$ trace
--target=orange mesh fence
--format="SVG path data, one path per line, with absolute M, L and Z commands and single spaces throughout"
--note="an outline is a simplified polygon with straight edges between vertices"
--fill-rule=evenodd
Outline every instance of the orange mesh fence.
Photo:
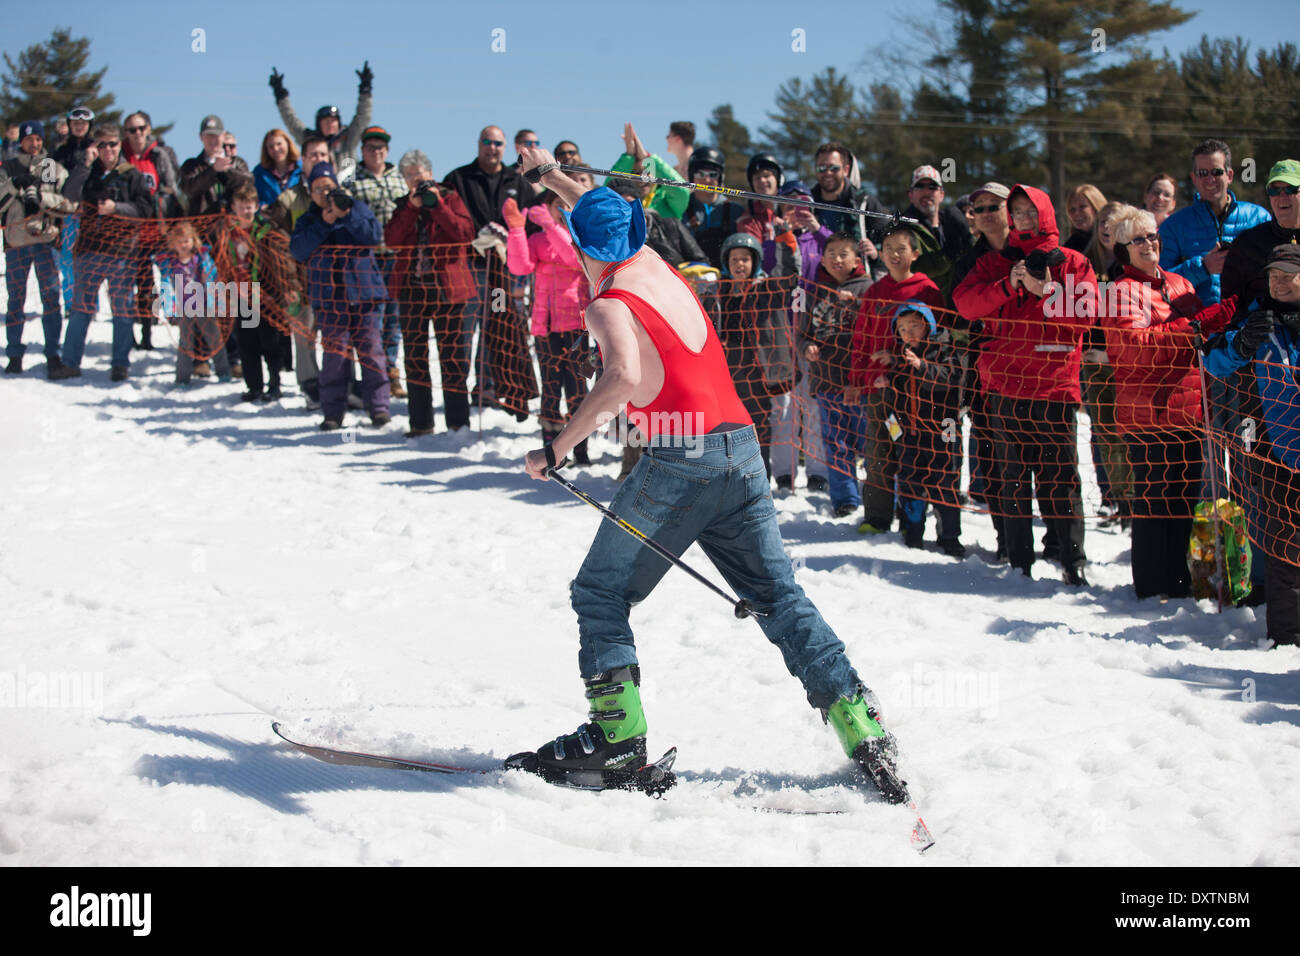
M 895 497 L 1004 515 L 1035 512 L 1046 517 L 1187 517 L 1196 501 L 1229 496 L 1246 507 L 1255 543 L 1267 554 L 1300 565 L 1300 385 L 1292 366 L 1262 361 L 1219 378 L 1203 372 L 1190 325 L 1175 317 L 1146 314 L 1103 292 L 1093 318 L 1010 319 L 962 316 L 949 309 L 911 310 L 906 301 L 851 293 L 790 277 L 695 283 L 720 338 L 737 390 L 777 462 L 794 454 L 862 484 L 865 497 L 892 511 Z M 91 216 L 83 221 L 71 251 L 72 267 L 128 289 L 134 319 L 153 311 L 177 326 L 176 347 L 194 359 L 209 359 L 235 331 L 253 329 L 313 347 L 387 373 L 379 332 L 386 309 L 395 313 L 407 386 L 466 397 L 472 382 L 504 409 L 523 416 L 538 398 L 544 422 L 561 425 L 585 395 L 590 350 L 579 319 L 590 292 L 576 266 L 540 261 L 528 275 L 511 274 L 503 245 L 481 251 L 468 243 L 322 247 L 300 264 L 289 252 L 289 236 L 259 218 L 250 225 L 226 216 L 160 222 Z M 72 307 L 90 301 L 81 282 Z M 340 333 L 361 326 L 365 337 Z

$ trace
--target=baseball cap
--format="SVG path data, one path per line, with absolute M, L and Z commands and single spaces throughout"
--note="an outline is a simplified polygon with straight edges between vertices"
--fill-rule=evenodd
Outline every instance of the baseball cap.
M 376 125 L 368 126 L 362 133 L 361 138 L 362 143 L 370 139 L 380 139 L 387 144 L 391 142 L 391 136 L 383 127 Z
M 1281 272 L 1292 273 L 1300 272 L 1300 245 L 1291 243 L 1274 246 L 1270 253 L 1266 265 L 1266 269 L 1276 269 Z
M 221 133 L 225 131 L 222 120 L 213 113 L 204 117 L 201 123 L 200 134 L 209 133 Z
M 1277 162 L 1271 169 L 1265 182 L 1269 183 L 1280 181 L 1292 186 L 1300 186 L 1300 161 L 1292 159 L 1284 159 Z
M 1010 192 L 1009 188 L 1002 184 L 995 182 L 988 182 L 973 190 L 969 195 L 972 201 L 980 193 L 987 193 L 996 197 L 1004 200 L 1008 198 Z
M 912 174 L 910 188 L 916 186 L 918 182 L 927 180 L 932 181 L 938 185 L 942 185 L 942 179 L 940 173 L 935 167 L 928 165 L 923 165 L 916 168 Z

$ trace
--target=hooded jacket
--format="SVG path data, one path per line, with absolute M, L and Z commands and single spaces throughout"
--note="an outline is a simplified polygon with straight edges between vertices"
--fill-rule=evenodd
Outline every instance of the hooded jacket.
M 530 206 L 525 217 L 541 229 L 528 237 L 523 226 L 510 228 L 507 243 L 507 267 L 513 275 L 535 275 L 531 314 L 531 331 L 534 336 L 544 336 L 552 332 L 568 332 L 584 329 L 583 312 L 590 301 L 589 284 L 576 252 L 571 233 L 564 223 L 554 221 L 547 205 Z
M 1010 193 L 1007 204 L 1010 233 L 1006 250 L 986 253 L 952 293 L 957 309 L 968 321 L 982 320 L 985 342 L 977 364 L 984 390 L 1013 398 L 1080 403 L 1081 344 L 1084 333 L 1094 322 L 1098 289 L 1094 270 L 1086 257 L 1076 251 L 1060 248 L 1055 212 L 1045 191 L 1018 184 Z M 1009 278 L 1013 265 L 1021 258 L 1033 257 L 1034 252 L 1049 254 L 1058 249 L 1062 260 L 1047 270 L 1051 282 L 1040 298 L 1022 286 L 1012 289 Z M 1019 195 L 1031 199 L 1038 213 L 1038 229 L 1033 233 L 1016 230 L 1010 215 L 1011 204 Z
M 297 221 L 290 242 L 290 252 L 297 261 L 306 263 L 309 295 L 314 312 L 342 313 L 348 305 L 370 305 L 388 299 L 383 278 L 375 261 L 374 249 L 383 239 L 383 229 L 365 202 L 358 199 L 345 215 L 331 224 L 324 220 L 320 207 L 315 204 Z

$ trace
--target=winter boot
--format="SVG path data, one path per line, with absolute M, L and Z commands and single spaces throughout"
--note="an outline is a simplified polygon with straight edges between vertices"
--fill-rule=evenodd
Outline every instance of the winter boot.
M 586 696 L 590 702 L 589 721 L 570 734 L 560 736 L 531 753 L 518 753 L 506 759 L 507 768 L 523 769 L 538 774 L 550 782 L 583 789 L 640 788 L 638 772 L 646 766 L 646 724 L 639 693 L 639 667 L 634 665 L 605 672 L 586 680 Z
M 863 768 L 888 802 L 901 803 L 909 799 L 905 781 L 899 778 L 896 767 L 896 744 L 893 737 L 885 731 L 880 722 L 878 702 L 872 692 L 859 685 L 854 697 L 842 696 L 825 713 L 826 719 L 834 729 L 846 754 Z

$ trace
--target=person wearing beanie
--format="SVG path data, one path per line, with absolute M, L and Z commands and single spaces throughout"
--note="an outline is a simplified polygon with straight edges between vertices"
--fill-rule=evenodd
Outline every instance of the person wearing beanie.
M 63 220 L 76 209 L 80 186 L 44 149 L 44 126 L 37 120 L 19 124 L 19 154 L 0 165 L 0 216 L 3 220 L 7 290 L 6 337 L 7 374 L 21 374 L 25 349 L 22 341 L 25 324 L 24 314 L 29 272 L 35 269 L 41 300 L 47 375 L 51 375 L 61 366 L 60 341 L 64 324 L 59 298 L 59 274 L 55 251 Z
M 308 294 L 322 342 L 323 358 L 319 380 L 323 432 L 341 429 L 347 404 L 352 350 L 356 349 L 362 372 L 362 398 L 374 426 L 381 427 L 389 422 L 390 388 L 380 334 L 382 310 L 388 294 L 373 251 L 383 240 L 383 229 L 364 201 L 354 199 L 340 188 L 336 172 L 330 163 L 320 162 L 307 175 L 311 207 L 297 220 L 290 243 L 290 253 L 307 267 Z

